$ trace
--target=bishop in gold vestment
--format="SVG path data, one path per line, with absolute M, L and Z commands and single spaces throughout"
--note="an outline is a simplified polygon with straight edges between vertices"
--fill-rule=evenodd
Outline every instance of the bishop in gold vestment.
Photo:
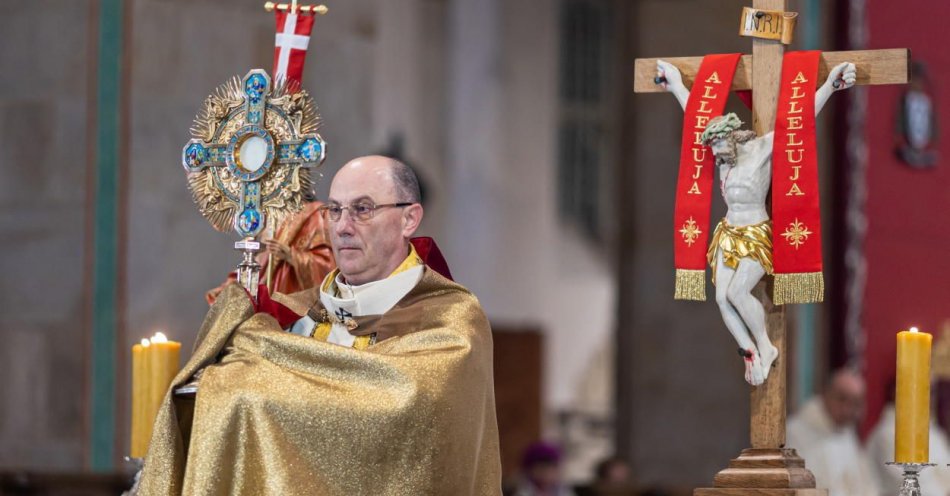
M 353 336 L 373 336 L 365 350 L 292 333 L 270 313 L 257 312 L 243 288 L 235 284 L 227 286 L 204 320 L 193 355 L 173 383 L 172 389 L 189 381 L 198 370 L 203 369 L 197 396 L 192 401 L 167 394 L 157 419 L 139 487 L 139 495 L 222 494 L 259 495 L 500 495 L 501 473 L 492 374 L 492 345 L 489 324 L 476 298 L 469 291 L 423 266 L 416 281 L 400 300 L 381 315 L 332 315 L 321 301 L 321 286 L 289 296 L 275 295 L 275 301 L 318 324 L 337 318 Z M 341 272 L 328 275 L 340 283 L 365 284 L 346 273 L 363 274 L 380 251 L 370 244 L 379 243 L 375 226 L 393 225 L 408 239 L 421 217 L 421 206 L 383 209 L 390 188 L 344 197 L 345 201 L 376 201 L 369 211 L 356 203 L 336 207 L 331 243 L 354 251 L 341 257 Z M 370 157 L 362 165 L 341 169 L 331 188 L 331 202 L 341 174 L 384 170 L 401 164 Z M 406 242 L 396 258 L 390 257 L 382 283 L 397 276 L 393 266 L 404 266 L 416 256 Z M 352 183 L 363 186 L 384 176 L 374 173 L 370 179 L 357 175 Z

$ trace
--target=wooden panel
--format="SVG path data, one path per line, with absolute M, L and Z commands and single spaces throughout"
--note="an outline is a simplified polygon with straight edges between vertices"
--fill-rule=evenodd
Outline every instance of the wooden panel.
M 784 448 L 786 436 L 786 396 L 787 350 L 785 326 L 785 309 L 772 304 L 771 298 L 772 286 L 770 276 L 768 282 L 760 282 L 753 292 L 755 297 L 763 302 L 766 313 L 767 332 L 772 342 L 779 350 L 779 354 L 765 383 L 751 390 L 750 438 L 752 448 Z
M 752 85 L 753 93 L 753 128 L 758 135 L 763 135 L 773 130 L 777 105 L 777 100 L 779 89 L 779 78 L 781 74 L 784 51 L 785 46 L 778 41 L 759 39 L 753 39 Z M 755 8 L 764 9 L 774 9 L 785 11 L 784 0 L 758 0 Z M 762 3 L 770 7 L 761 7 Z
M 751 390 L 750 440 L 752 448 L 780 448 L 784 446 L 786 437 L 786 393 L 787 385 L 785 308 L 771 305 L 770 291 L 756 297 L 764 304 L 768 337 L 779 350 L 779 354 L 765 383 Z M 753 129 L 760 136 L 772 131 L 774 127 L 781 71 L 785 46 L 778 41 L 759 39 L 753 39 L 752 83 L 753 111 Z M 755 0 L 754 7 L 758 9 L 786 11 L 786 0 Z M 760 283 L 757 287 L 761 290 L 767 284 Z M 802 487 L 795 485 L 783 487 Z
M 503 474 L 506 478 L 516 474 L 520 467 L 522 454 L 529 445 L 541 439 L 542 403 L 542 382 L 543 342 L 542 335 L 536 330 L 525 330 L 505 329 L 493 325 L 494 353 L 494 374 L 496 406 L 501 448 Z
M 819 68 L 819 81 L 823 81 L 827 76 L 830 69 L 841 62 L 852 62 L 856 64 L 857 85 L 907 84 L 908 79 L 909 49 L 885 49 L 883 50 L 867 50 L 823 52 Z M 659 57 L 657 58 L 639 58 L 635 60 L 634 75 L 634 92 L 641 93 L 661 92 L 665 91 L 653 82 L 656 71 L 656 60 L 661 59 L 669 62 L 681 70 L 685 85 L 690 88 L 703 57 Z M 733 82 L 732 90 L 750 90 L 752 86 L 752 55 L 746 54 L 740 59 Z

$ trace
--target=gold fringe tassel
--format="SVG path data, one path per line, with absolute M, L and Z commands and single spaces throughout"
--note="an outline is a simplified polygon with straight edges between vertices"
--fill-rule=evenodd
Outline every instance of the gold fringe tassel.
M 680 300 L 706 301 L 705 282 L 706 275 L 705 270 L 696 270 L 676 269 L 675 276 L 675 293 L 674 298 Z
M 823 301 L 824 289 L 824 283 L 822 272 L 806 273 L 775 274 L 773 301 L 777 305 L 804 303 L 815 303 Z

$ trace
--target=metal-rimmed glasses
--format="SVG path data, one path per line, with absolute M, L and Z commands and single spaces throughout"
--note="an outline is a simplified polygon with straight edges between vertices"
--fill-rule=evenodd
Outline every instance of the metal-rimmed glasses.
M 348 206 L 344 206 L 334 203 L 327 204 L 322 206 L 318 209 L 327 219 L 333 222 L 339 221 L 342 217 L 343 211 L 349 211 L 350 218 L 359 221 L 367 221 L 373 218 L 376 211 L 383 208 L 394 207 L 406 207 L 414 204 L 414 202 L 403 202 L 377 205 L 369 201 L 358 201 Z

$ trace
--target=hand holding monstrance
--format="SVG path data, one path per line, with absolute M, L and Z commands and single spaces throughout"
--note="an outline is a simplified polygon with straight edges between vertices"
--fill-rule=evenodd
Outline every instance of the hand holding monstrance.
M 728 209 L 726 216 L 717 226 L 707 253 L 707 261 L 712 268 L 717 302 L 726 326 L 739 345 L 739 352 L 745 362 L 745 380 L 752 385 L 758 385 L 764 382 L 779 352 L 768 337 L 765 311 L 762 303 L 752 295 L 752 290 L 765 274 L 772 274 L 772 227 L 766 203 L 772 177 L 773 132 L 757 137 L 753 131 L 740 129 L 742 123 L 734 113 L 710 119 L 701 136 L 702 143 L 712 149 L 720 176 L 720 189 Z M 819 112 L 833 92 L 853 86 L 856 79 L 855 65 L 847 62 L 836 65 L 815 95 L 815 115 Z M 674 95 L 685 111 L 690 94 L 683 83 L 680 71 L 671 64 L 660 59 L 657 63 L 657 83 Z
M 292 259 L 291 250 L 289 246 L 274 238 L 272 238 L 263 240 L 265 250 L 271 258 L 280 261 L 288 261 Z

